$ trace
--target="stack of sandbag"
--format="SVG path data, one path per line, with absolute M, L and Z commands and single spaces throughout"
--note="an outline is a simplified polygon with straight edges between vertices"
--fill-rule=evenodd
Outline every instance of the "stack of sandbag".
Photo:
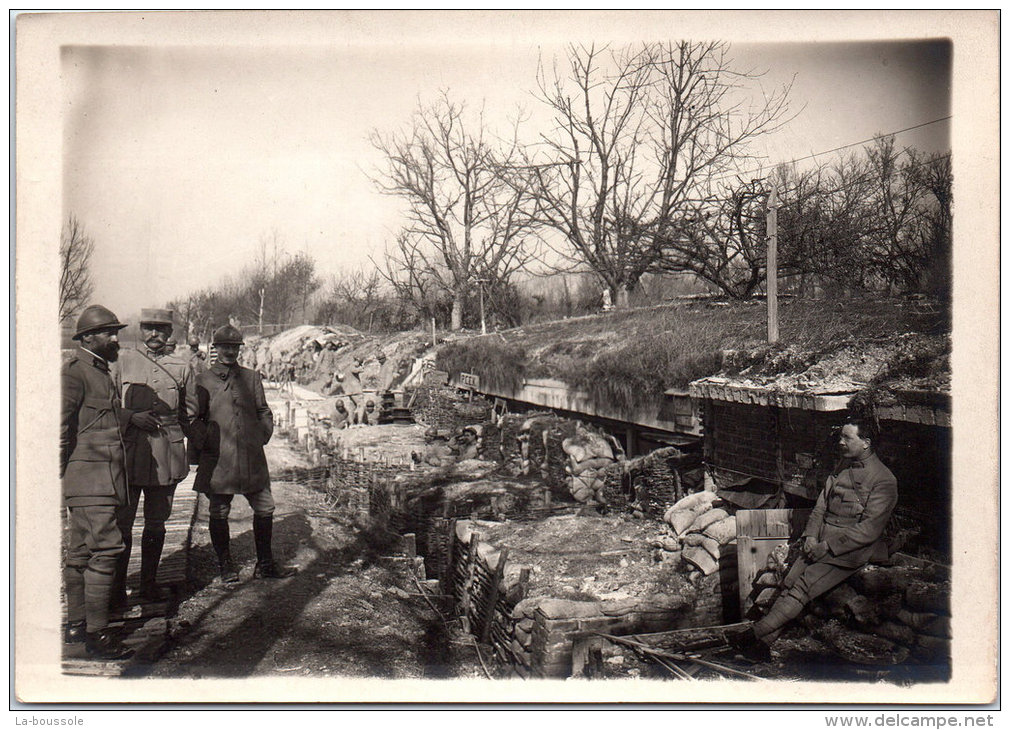
M 671 528 L 683 547 L 682 556 L 683 561 L 707 576 L 718 570 L 723 546 L 736 543 L 736 518 L 720 505 L 724 504 L 713 491 L 700 491 L 685 497 L 670 507 L 664 515 L 664 520 Z
M 906 662 L 941 666 L 949 664 L 951 647 L 950 568 L 897 555 L 891 557 L 892 565 L 870 565 L 861 569 L 839 586 L 811 602 L 804 621 L 815 637 L 844 658 L 860 664 L 893 664 Z
M 579 427 L 573 436 L 563 440 L 562 447 L 568 459 L 566 471 L 570 479 L 570 492 L 577 501 L 588 504 L 605 504 L 603 473 L 616 462 L 614 451 L 608 440 L 604 436 Z

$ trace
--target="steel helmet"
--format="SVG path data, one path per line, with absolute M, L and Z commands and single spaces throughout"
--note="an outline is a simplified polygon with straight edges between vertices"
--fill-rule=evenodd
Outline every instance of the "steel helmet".
M 128 326 L 120 322 L 115 314 L 110 310 L 100 305 L 93 305 L 86 308 L 78 318 L 76 331 L 72 338 L 74 340 L 79 340 L 83 335 L 105 329 L 112 328 L 119 330 Z
M 213 345 L 230 344 L 235 344 L 240 345 L 244 343 L 243 335 L 238 329 L 230 325 L 225 325 L 215 330 L 212 340 Z

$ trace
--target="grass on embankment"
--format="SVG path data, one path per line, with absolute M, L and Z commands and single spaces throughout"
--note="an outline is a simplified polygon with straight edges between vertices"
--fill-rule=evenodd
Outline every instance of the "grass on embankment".
M 665 389 L 684 388 L 694 379 L 717 374 L 736 374 L 749 368 L 748 373 L 766 375 L 799 372 L 841 348 L 889 340 L 908 332 L 940 337 L 949 331 L 949 318 L 938 306 L 930 310 L 919 303 L 902 300 L 860 298 L 840 300 L 784 300 L 779 306 L 779 344 L 770 347 L 766 341 L 766 309 L 763 301 L 724 303 L 701 301 L 559 321 L 448 343 L 439 352 L 436 366 L 454 375 L 460 372 L 477 373 L 488 386 L 512 388 L 531 377 L 554 377 L 589 393 L 595 402 L 628 411 L 657 398 Z

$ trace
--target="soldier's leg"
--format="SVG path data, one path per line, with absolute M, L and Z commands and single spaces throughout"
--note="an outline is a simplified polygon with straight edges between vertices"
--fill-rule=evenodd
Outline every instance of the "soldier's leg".
M 67 557 L 64 569 L 64 588 L 66 597 L 68 621 L 64 631 L 64 642 L 69 643 L 85 642 L 86 625 L 85 618 L 85 583 L 84 572 L 87 567 L 89 555 L 81 523 L 73 518 L 73 511 L 69 510 L 70 533 Z
M 111 592 L 111 604 L 114 610 L 125 610 L 128 600 L 126 589 L 126 584 L 130 558 L 132 549 L 132 534 L 139 502 L 142 492 L 141 488 L 131 486 L 129 490 L 129 503 L 118 507 L 116 514 L 116 519 L 122 538 L 124 548 L 117 559 L 116 569 Z
M 239 576 L 230 554 L 230 537 L 228 521 L 233 494 L 209 494 L 209 530 L 211 541 L 218 559 L 221 578 L 224 583 L 229 584 L 239 583 Z
M 839 584 L 853 573 L 855 569 L 843 568 L 823 563 L 809 563 L 802 559 L 804 564 L 799 571 L 795 565 L 787 577 L 788 590 L 778 598 L 767 616 L 754 625 L 755 634 L 769 643 L 773 642 L 784 625 L 799 615 L 807 603 Z
M 79 527 L 83 530 L 85 542 L 89 552 L 87 567 L 84 571 L 85 592 L 86 645 L 88 653 L 100 659 L 114 659 L 125 658 L 131 654 L 108 629 L 108 621 L 112 586 L 118 558 L 123 550 L 122 536 L 117 521 L 117 511 L 115 506 L 92 506 L 71 509 L 73 519 L 78 520 Z
M 257 557 L 257 561 L 254 573 L 254 578 L 285 578 L 294 575 L 297 571 L 292 568 L 277 565 L 274 561 L 272 553 L 272 530 L 274 507 L 274 501 L 268 485 L 265 489 L 245 495 L 254 513 L 253 521 L 254 535 Z
M 169 485 L 144 487 L 144 524 L 141 543 L 141 592 L 146 600 L 160 600 L 164 598 L 156 582 L 157 571 L 163 549 L 166 533 L 165 524 L 171 513 L 176 485 Z

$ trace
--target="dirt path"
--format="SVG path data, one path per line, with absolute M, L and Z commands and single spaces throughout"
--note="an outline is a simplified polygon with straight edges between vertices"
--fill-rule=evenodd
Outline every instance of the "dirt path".
M 272 488 L 277 507 L 274 526 L 275 558 L 300 568 L 296 576 L 281 581 L 252 579 L 254 553 L 251 510 L 241 497 L 234 501 L 230 518 L 233 556 L 240 568 L 241 584 L 227 589 L 218 578 L 216 561 L 207 530 L 207 501 L 201 497 L 189 559 L 189 592 L 170 621 L 170 649 L 144 673 L 149 676 L 173 678 L 279 676 L 408 678 L 482 676 L 470 649 L 450 640 L 440 619 L 417 592 L 404 560 L 396 558 L 390 543 L 326 511 L 320 494 L 305 484 L 274 481 Z M 280 438 L 266 447 L 272 473 L 305 464 L 303 458 Z

